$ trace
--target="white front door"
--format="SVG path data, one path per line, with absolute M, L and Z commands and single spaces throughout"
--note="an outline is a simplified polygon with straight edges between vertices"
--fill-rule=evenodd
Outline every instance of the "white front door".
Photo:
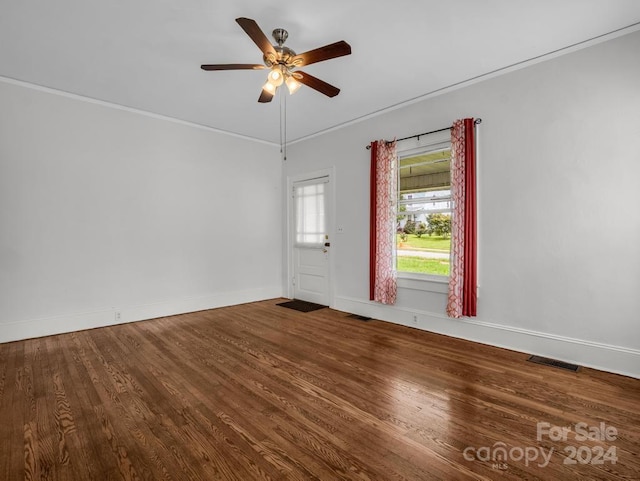
M 292 195 L 293 203 L 292 241 L 293 285 L 293 298 L 329 306 L 329 262 L 330 244 L 328 223 L 330 183 L 328 176 L 316 178 L 293 183 Z

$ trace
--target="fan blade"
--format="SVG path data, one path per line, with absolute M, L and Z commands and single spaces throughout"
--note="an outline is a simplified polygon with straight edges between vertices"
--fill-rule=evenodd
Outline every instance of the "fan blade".
M 274 96 L 274 94 L 268 92 L 263 89 L 260 96 L 258 100 L 258 102 L 262 103 L 266 103 L 271 102 Z
M 349 44 L 344 41 L 340 41 L 316 49 L 305 52 L 294 57 L 291 62 L 296 66 L 303 66 L 351 54 L 351 48 Z
M 248 69 L 257 70 L 267 68 L 263 65 L 257 64 L 206 64 L 201 66 L 202 69 L 208 71 L 231 70 L 250 70 Z
M 333 97 L 337 95 L 340 91 L 340 89 L 321 80 L 313 76 L 301 71 L 295 71 L 294 77 L 300 82 L 312 88 L 329 97 Z
M 250 37 L 263 53 L 266 57 L 269 54 L 276 55 L 275 49 L 271 43 L 255 21 L 248 18 L 241 17 L 236 19 L 236 21 L 247 34 Z

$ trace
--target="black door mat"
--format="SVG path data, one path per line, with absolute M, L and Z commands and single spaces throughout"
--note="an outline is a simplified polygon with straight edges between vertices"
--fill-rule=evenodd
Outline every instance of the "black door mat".
M 540 364 L 563 369 L 575 372 L 578 372 L 579 366 L 577 365 L 553 359 L 543 357 L 534 355 L 533 355 L 528 359 L 528 361 Z
M 306 301 L 294 299 L 295 300 L 280 303 L 276 305 L 296 310 L 302 312 L 309 312 L 321 309 L 328 307 L 327 306 L 314 303 Z
M 362 321 L 366 322 L 371 320 L 372 318 L 360 315 L 355 314 L 351 314 L 347 316 L 346 317 Z

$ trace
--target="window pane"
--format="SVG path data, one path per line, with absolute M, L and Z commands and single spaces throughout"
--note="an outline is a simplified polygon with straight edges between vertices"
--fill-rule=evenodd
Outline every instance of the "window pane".
M 398 212 L 397 221 L 397 271 L 402 272 L 411 272 L 445 276 L 449 276 L 450 264 L 450 223 L 451 203 L 450 180 L 450 148 L 448 144 L 435 150 L 425 150 L 400 160 Z
M 320 246 L 324 245 L 324 237 L 326 233 L 325 218 L 325 182 L 316 184 L 298 185 L 294 186 L 295 208 L 295 227 L 296 237 L 295 242 L 297 245 Z

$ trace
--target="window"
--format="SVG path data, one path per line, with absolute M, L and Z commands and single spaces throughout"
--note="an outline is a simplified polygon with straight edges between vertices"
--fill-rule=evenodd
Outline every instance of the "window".
M 449 276 L 450 268 L 451 210 L 450 171 L 450 132 L 446 132 L 425 136 L 418 147 L 405 150 L 399 149 L 398 198 L 396 243 L 396 268 L 399 274 L 411 272 L 410 276 L 429 278 L 431 276 Z
M 325 241 L 326 228 L 325 207 L 325 186 L 328 181 L 327 178 L 321 178 L 308 181 L 295 183 L 293 189 L 295 216 L 295 244 L 298 246 L 310 246 L 314 247 L 322 246 Z

